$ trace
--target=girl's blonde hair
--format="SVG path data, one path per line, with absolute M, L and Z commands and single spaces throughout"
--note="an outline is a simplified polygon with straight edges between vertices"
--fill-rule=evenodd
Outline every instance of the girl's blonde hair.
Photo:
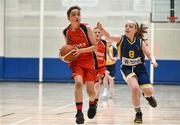
M 147 40 L 144 35 L 146 32 L 147 34 L 147 31 L 148 27 L 143 24 L 140 24 L 140 27 L 136 21 L 134 21 L 136 25 L 137 32 L 136 32 L 135 36 L 139 36 L 143 41 L 146 41 Z

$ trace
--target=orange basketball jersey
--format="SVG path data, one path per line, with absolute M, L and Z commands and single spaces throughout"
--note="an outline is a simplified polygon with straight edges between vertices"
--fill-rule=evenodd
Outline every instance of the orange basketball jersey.
M 102 40 L 98 42 L 98 50 L 96 52 L 97 60 L 98 64 L 98 68 L 106 67 L 105 66 L 105 61 L 106 47 L 106 43 L 105 42 L 107 41 L 102 41 Z
M 81 24 L 79 28 L 77 29 L 75 30 L 77 31 L 72 31 L 69 25 L 63 32 L 64 34 L 67 39 L 67 44 L 69 44 L 80 49 L 82 48 L 86 48 L 90 46 L 91 46 L 91 44 L 87 35 L 87 29 L 85 25 Z M 70 66 L 77 65 L 81 66 L 88 69 L 91 68 L 89 69 L 95 68 L 95 58 L 93 52 L 86 52 L 88 53 L 83 53 L 79 55 L 79 56 L 74 62 L 70 63 Z

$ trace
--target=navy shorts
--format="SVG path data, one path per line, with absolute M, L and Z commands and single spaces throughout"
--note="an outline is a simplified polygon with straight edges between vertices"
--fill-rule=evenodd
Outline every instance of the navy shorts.
M 114 64 L 112 65 L 106 65 L 106 70 L 110 72 L 109 75 L 112 77 L 114 77 L 116 72 L 116 67 L 115 66 L 117 65 Z
M 126 78 L 132 74 L 133 75 L 134 73 L 137 77 L 139 85 L 150 84 L 150 79 L 148 74 L 146 70 L 146 68 L 144 64 L 138 64 L 140 65 L 132 66 L 127 66 L 123 65 L 121 66 L 121 70 L 123 74 Z

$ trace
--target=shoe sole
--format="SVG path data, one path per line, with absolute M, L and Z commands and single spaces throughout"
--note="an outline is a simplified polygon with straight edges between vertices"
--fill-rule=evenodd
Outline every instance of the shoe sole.
M 156 105 L 153 105 L 149 103 L 149 104 L 151 107 L 156 108 L 157 107 L 157 103 Z
M 89 109 L 87 115 L 89 119 L 93 119 L 96 115 L 97 112 L 95 108 L 95 111 L 89 111 Z
M 96 113 L 93 114 L 95 115 L 90 116 L 89 114 L 88 117 L 89 119 L 93 119 L 96 115 Z
M 134 123 L 142 123 L 142 121 L 134 121 Z
M 154 108 L 157 107 L 157 101 L 155 99 L 156 103 L 154 106 L 153 104 L 151 105 L 149 101 L 149 99 L 148 101 L 144 95 L 144 93 L 142 93 L 142 94 L 148 102 L 150 106 Z
M 85 117 L 79 117 L 77 121 L 76 119 L 76 123 L 79 124 L 84 124 L 85 119 L 83 118 Z

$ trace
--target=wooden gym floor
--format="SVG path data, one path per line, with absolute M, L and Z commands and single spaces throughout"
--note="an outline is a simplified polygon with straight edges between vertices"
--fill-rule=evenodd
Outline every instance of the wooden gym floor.
M 0 82 L 0 125 L 75 125 L 75 116 L 76 112 L 74 104 L 74 85 L 66 83 L 45 83 L 41 84 L 37 83 L 30 83 Z M 98 110 L 97 114 L 95 118 L 91 120 L 87 118 L 88 101 L 86 93 L 84 95 L 84 105 L 83 110 L 85 117 L 85 125 L 133 125 L 134 115 L 135 112 L 131 102 L 130 90 L 126 84 L 116 84 L 115 89 L 115 94 L 112 99 L 108 98 L 101 98 L 98 106 Z M 143 114 L 143 125 L 162 125 L 160 124 L 169 125 L 180 125 L 180 85 L 154 85 L 155 95 L 158 102 L 158 107 L 154 109 L 149 106 L 146 100 L 142 96 L 141 98 Z M 85 92 L 85 85 L 84 87 L 84 94 Z

